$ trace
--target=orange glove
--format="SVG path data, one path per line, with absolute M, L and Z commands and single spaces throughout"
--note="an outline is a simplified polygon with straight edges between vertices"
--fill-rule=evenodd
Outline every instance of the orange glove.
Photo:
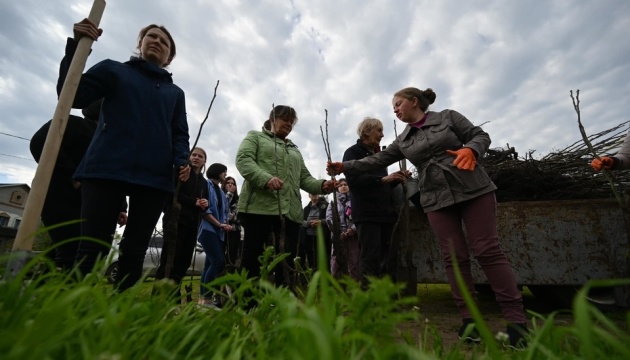
M 610 157 L 601 157 L 600 159 L 594 158 L 596 159 L 593 159 L 591 164 L 592 168 L 596 171 L 600 171 L 603 169 L 610 170 L 614 164 L 614 160 Z
M 447 153 L 451 155 L 456 156 L 455 160 L 453 161 L 453 165 L 457 166 L 458 169 L 472 171 L 474 170 L 476 162 L 476 158 L 471 148 L 464 147 L 456 151 L 451 150 L 447 150 Z
M 326 170 L 328 174 L 332 176 L 340 174 L 344 172 L 344 167 L 342 162 L 330 162 L 330 160 L 327 164 Z

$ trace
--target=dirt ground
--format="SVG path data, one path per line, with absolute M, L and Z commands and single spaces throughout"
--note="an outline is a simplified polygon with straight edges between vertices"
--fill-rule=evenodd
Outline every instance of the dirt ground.
M 422 338 L 427 324 L 436 328 L 444 349 L 452 349 L 459 341 L 457 332 L 462 323 L 458 312 L 450 293 L 449 285 L 432 285 L 418 284 L 418 301 L 417 308 L 420 315 L 418 323 L 408 323 L 403 325 L 403 331 L 408 331 L 412 333 L 415 339 Z M 506 324 L 499 307 L 494 298 L 494 294 L 477 293 L 478 305 L 486 322 L 493 334 L 506 331 Z M 526 312 L 529 310 L 541 314 L 547 314 L 559 309 L 536 299 L 525 287 L 523 297 Z M 558 323 L 569 323 L 573 320 L 569 314 L 561 314 L 556 317 Z M 426 342 L 433 343 L 433 337 L 429 336 Z M 475 345 L 464 345 L 464 348 L 470 348 Z M 531 315 L 527 314 L 528 319 L 531 319 Z M 531 321 L 527 326 L 531 328 Z

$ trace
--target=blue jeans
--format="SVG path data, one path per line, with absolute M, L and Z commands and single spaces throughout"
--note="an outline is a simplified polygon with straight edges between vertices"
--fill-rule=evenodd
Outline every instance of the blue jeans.
M 200 297 L 205 298 L 210 298 L 211 296 L 209 289 L 207 288 L 207 284 L 211 282 L 218 277 L 225 267 L 224 252 L 224 244 L 216 233 L 208 231 L 202 231 L 198 241 L 202 246 L 206 254 L 206 258 L 200 282 Z

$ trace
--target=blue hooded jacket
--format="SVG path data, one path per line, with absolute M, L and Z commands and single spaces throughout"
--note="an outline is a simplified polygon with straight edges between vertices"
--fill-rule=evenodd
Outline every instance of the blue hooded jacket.
M 219 187 L 215 187 L 211 180 L 208 180 L 208 207 L 205 212 L 212 215 L 221 224 L 226 224 L 228 220 L 229 208 L 229 203 L 225 194 Z M 209 231 L 217 234 L 220 241 L 224 241 L 225 239 L 224 233 L 220 228 L 215 226 L 204 218 L 203 217 L 198 230 L 198 238 L 203 231 Z M 221 206 L 219 206 L 219 196 L 221 199 Z
M 174 192 L 173 170 L 186 163 L 189 152 L 189 139 L 184 92 L 174 84 L 170 73 L 156 65 L 139 58 L 133 58 L 125 63 L 109 60 L 99 62 L 82 75 L 73 105 L 74 108 L 82 108 L 96 100 L 104 98 L 95 135 L 83 159 L 74 175 L 76 180 L 91 179 L 107 179 L 149 187 L 169 192 Z M 60 93 L 78 42 L 69 37 L 66 47 L 66 54 L 60 66 L 57 90 Z

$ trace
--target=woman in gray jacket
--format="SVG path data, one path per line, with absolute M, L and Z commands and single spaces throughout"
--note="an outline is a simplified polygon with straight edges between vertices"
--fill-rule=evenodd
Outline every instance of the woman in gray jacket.
M 386 166 L 406 158 L 418 169 L 421 204 L 428 217 L 429 222 L 440 243 L 444 263 L 454 299 L 463 319 L 463 325 L 459 331 L 459 337 L 469 341 L 481 341 L 475 329 L 466 332 L 468 325 L 473 323 L 470 311 L 466 306 L 457 284 L 452 263 L 453 253 L 469 293 L 475 293 L 469 254 L 471 250 L 487 277 L 508 324 L 507 332 L 510 337 L 510 346 L 525 346 L 526 319 L 521 296 L 510 264 L 499 243 L 496 222 L 496 200 L 494 192 L 496 187 L 482 167 L 476 164 L 476 159 L 486 151 L 490 144 L 489 135 L 456 111 L 446 110 L 439 112 L 427 111 L 429 105 L 435 101 L 436 95 L 431 88 L 423 91 L 416 88 L 405 88 L 395 93 L 392 102 L 395 115 L 407 125 L 403 132 L 383 151 L 360 160 L 328 164 L 329 173 L 355 174 Z

